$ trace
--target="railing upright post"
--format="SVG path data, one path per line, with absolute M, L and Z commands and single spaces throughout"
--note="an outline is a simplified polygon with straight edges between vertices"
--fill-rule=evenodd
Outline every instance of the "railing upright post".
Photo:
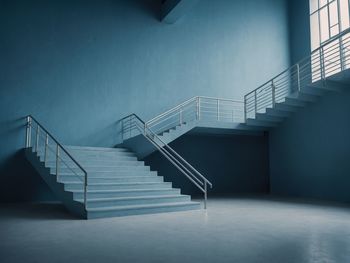
M 247 97 L 245 94 L 244 99 L 244 120 L 246 123 L 247 119 Z
M 323 46 L 320 50 L 320 63 L 321 75 L 321 79 L 324 80 L 325 78 L 325 68 L 324 57 L 324 53 Z
M 59 171 L 59 157 L 60 159 L 59 155 L 60 156 L 59 146 L 57 143 L 56 150 L 56 178 L 58 181 Z
M 48 142 L 49 138 L 47 132 L 46 135 L 45 141 L 44 156 L 44 162 L 46 163 L 48 156 Z
M 200 116 L 201 118 L 200 113 L 200 97 L 197 97 L 197 120 L 200 120 Z
M 122 125 L 121 130 L 122 135 L 121 133 L 122 141 L 123 143 L 124 139 L 124 118 L 121 122 L 121 127 Z
M 84 200 L 85 210 L 87 210 L 87 187 L 88 183 L 87 178 L 87 174 L 88 173 L 84 172 L 84 198 L 83 196 Z
M 35 151 L 38 152 L 39 144 L 40 129 L 40 126 L 38 125 L 37 124 L 36 137 Z
M 300 76 L 300 67 L 298 62 L 297 67 L 297 80 L 298 90 L 300 93 L 301 89 Z
M 255 90 L 254 93 L 254 106 L 255 116 L 256 118 L 257 110 L 257 90 Z
M 180 126 L 181 124 L 182 126 L 183 121 L 182 110 L 183 112 L 182 108 L 180 108 L 179 115 Z
M 204 181 L 204 191 L 205 189 L 204 194 L 204 209 L 207 209 L 207 183 L 208 182 Z
M 275 81 L 271 80 L 272 95 L 272 107 L 275 107 L 275 87 L 274 82 Z
M 31 146 L 31 131 L 32 121 L 30 116 L 27 117 L 26 132 L 26 141 L 25 145 L 27 149 L 28 148 Z
M 217 99 L 217 120 L 218 122 L 220 118 L 220 114 L 219 111 L 220 111 L 219 107 L 219 103 L 220 103 L 219 99 Z

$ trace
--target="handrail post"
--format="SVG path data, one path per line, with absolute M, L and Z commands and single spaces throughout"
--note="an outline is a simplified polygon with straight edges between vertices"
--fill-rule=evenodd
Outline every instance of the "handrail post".
M 204 191 L 205 189 L 204 194 L 204 209 L 207 209 L 207 181 L 204 181 Z
M 124 142 L 124 118 L 121 122 L 121 127 L 122 125 L 121 130 L 121 134 L 122 132 L 121 138 L 122 136 L 122 142 Z
M 219 113 L 219 99 L 217 99 L 217 120 L 218 122 L 220 118 Z
M 257 92 L 255 89 L 254 94 L 254 102 L 255 116 L 256 118 L 257 110 Z
M 298 90 L 300 93 L 301 89 L 300 76 L 300 67 L 298 62 L 297 64 L 297 80 Z
M 271 83 L 272 87 L 271 85 L 272 91 L 272 107 L 275 107 L 275 87 L 273 79 L 272 78 Z
M 56 150 L 56 180 L 58 180 L 59 172 L 59 160 L 60 156 L 59 158 L 60 153 L 59 149 L 59 145 L 57 143 Z
M 182 110 L 183 112 L 182 108 L 180 108 L 179 117 L 180 125 L 182 125 L 183 121 Z
M 197 97 L 197 120 L 200 120 L 200 97 Z
M 246 123 L 247 119 L 247 95 L 245 95 L 244 98 L 244 120 Z
M 45 142 L 44 157 L 44 162 L 46 163 L 48 156 L 48 142 L 49 138 L 47 132 L 46 135 Z
M 87 184 L 88 186 L 87 178 L 87 174 L 88 173 L 84 172 L 84 202 L 85 210 L 87 210 Z
M 29 148 L 31 144 L 31 129 L 32 121 L 30 116 L 27 117 L 26 133 L 26 142 L 25 144 L 26 148 Z
M 36 137 L 35 151 L 38 152 L 39 144 L 40 126 L 38 125 L 37 124 Z
M 324 53 L 323 46 L 320 50 L 320 61 L 321 75 L 321 79 L 324 80 L 325 78 L 325 68 L 324 57 Z

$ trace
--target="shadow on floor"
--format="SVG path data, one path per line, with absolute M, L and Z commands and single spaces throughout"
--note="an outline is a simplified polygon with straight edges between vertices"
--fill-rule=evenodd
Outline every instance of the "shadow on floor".
M 1 205 L 0 214 L 0 220 L 12 219 L 33 219 L 60 220 L 80 220 L 80 218 L 74 216 L 65 208 L 63 204 L 57 203 L 33 203 L 27 204 L 5 204 Z

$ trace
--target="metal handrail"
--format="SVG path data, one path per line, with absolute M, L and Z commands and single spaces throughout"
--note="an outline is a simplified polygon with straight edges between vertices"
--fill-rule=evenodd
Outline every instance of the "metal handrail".
M 76 166 L 83 172 L 84 176 L 84 192 L 83 199 L 85 211 L 87 208 L 87 173 L 86 171 L 79 163 L 65 148 L 40 122 L 31 115 L 26 116 L 26 137 L 25 148 L 29 148 L 32 147 L 31 144 L 31 136 L 32 122 L 34 121 L 37 126 L 36 135 L 35 151 L 38 151 L 37 147 L 38 147 L 40 132 L 41 129 L 44 133 L 46 138 L 45 141 L 45 151 L 44 162 L 46 162 L 48 144 L 48 138 L 50 138 L 56 145 L 56 177 L 60 176 L 59 175 L 59 166 L 60 152 L 63 151 Z
M 224 98 L 219 98 L 204 96 L 197 96 L 191 98 L 160 114 L 146 122 L 147 127 L 152 129 L 156 134 L 160 134 L 165 131 L 171 129 L 188 121 L 197 120 L 201 120 L 205 117 L 212 117 L 216 115 L 216 121 L 222 121 L 243 122 L 243 117 L 244 101 L 242 101 Z M 227 112 L 231 112 L 233 114 L 227 114 Z M 242 114 L 242 118 L 238 117 Z M 192 113 L 196 115 L 189 115 Z
M 119 120 L 122 122 L 123 127 L 122 133 L 124 134 L 125 130 L 124 123 L 125 119 L 130 121 L 128 129 L 132 129 L 136 126 L 139 132 L 151 143 L 179 170 L 194 184 L 204 193 L 204 208 L 206 208 L 207 198 L 207 184 L 212 188 L 212 183 L 182 157 L 171 147 L 160 138 L 156 133 L 149 129 L 147 125 L 140 117 L 135 114 L 131 114 Z M 135 125 L 135 120 L 132 124 L 134 117 L 141 125 L 141 127 Z
M 272 78 L 263 84 L 248 93 L 244 97 L 244 108 L 245 122 L 248 118 L 248 114 L 253 114 L 255 117 L 259 110 L 264 109 L 271 106 L 274 107 L 275 103 L 279 102 L 292 92 L 296 91 L 300 91 L 303 87 L 321 79 L 322 80 L 331 75 L 341 71 L 346 68 L 348 56 L 345 53 L 350 43 L 348 35 L 344 39 L 344 36 L 350 33 L 350 27 L 337 35 L 324 42 L 320 47 L 311 52 L 311 54 Z M 334 42 L 339 39 L 342 41 Z M 335 60 L 336 61 L 330 61 L 330 59 Z

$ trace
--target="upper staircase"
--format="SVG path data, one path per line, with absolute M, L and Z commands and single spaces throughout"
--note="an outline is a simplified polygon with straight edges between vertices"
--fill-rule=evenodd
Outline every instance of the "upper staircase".
M 161 138 L 167 145 L 184 134 L 189 133 L 238 134 L 260 135 L 264 132 L 276 127 L 287 118 L 302 108 L 324 96 L 329 92 L 339 92 L 346 87 L 350 81 L 350 28 L 328 40 L 310 55 L 257 88 L 245 95 L 243 101 L 199 96 L 190 99 L 153 118 L 146 122 L 146 126 Z M 122 123 L 122 145 L 134 150 L 139 157 L 143 158 L 156 150 L 152 145 L 145 143 L 144 139 L 139 133 L 126 132 L 128 126 L 123 118 Z

